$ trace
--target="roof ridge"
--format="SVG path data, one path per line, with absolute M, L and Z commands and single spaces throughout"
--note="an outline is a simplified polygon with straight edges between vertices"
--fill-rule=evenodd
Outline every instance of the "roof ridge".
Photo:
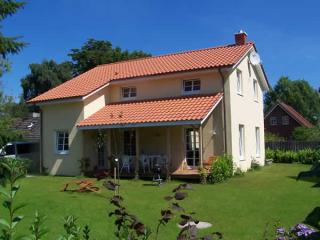
M 151 59 L 160 58 L 164 57 L 177 55 L 190 53 L 195 52 L 210 50 L 222 48 L 235 47 L 239 46 L 243 46 L 254 45 L 254 42 L 251 41 L 243 45 L 230 44 L 226 45 L 222 45 L 211 47 L 197 49 L 182 51 L 177 52 L 169 53 L 158 55 L 140 58 L 131 59 L 127 60 L 119 61 L 111 63 L 107 63 L 98 65 L 95 67 L 94 68 L 98 67 L 102 67 L 108 65 L 114 65 L 122 63 L 130 62 L 139 61 L 147 59 Z

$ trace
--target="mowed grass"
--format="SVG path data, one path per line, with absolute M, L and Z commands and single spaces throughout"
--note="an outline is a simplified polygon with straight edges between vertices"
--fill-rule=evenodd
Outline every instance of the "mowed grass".
M 193 184 L 193 190 L 189 191 L 188 199 L 182 201 L 181 205 L 189 211 L 194 211 L 200 220 L 213 223 L 213 228 L 201 232 L 218 231 L 224 233 L 224 239 L 239 240 L 254 240 L 261 239 L 267 222 L 272 224 L 279 220 L 285 226 L 290 226 L 302 221 L 316 206 L 320 206 L 320 188 L 313 188 L 314 183 L 305 181 L 297 181 L 292 178 L 302 171 L 307 170 L 310 166 L 294 164 L 274 164 L 257 171 L 248 173 L 242 177 L 236 177 L 222 184 L 210 185 Z M 40 176 L 42 177 L 31 177 L 24 179 L 21 183 L 22 188 L 18 195 L 17 202 L 28 204 L 19 212 L 26 217 L 18 227 L 20 233 L 26 234 L 36 210 L 47 216 L 46 224 L 49 229 L 49 233 L 46 239 L 56 239 L 63 231 L 63 217 L 69 215 L 77 216 L 79 224 L 89 224 L 93 239 L 114 239 L 114 219 L 107 216 L 113 208 L 108 202 L 113 193 L 103 188 L 101 194 L 93 193 L 81 193 L 61 192 L 63 184 L 76 178 Z M 136 214 L 140 219 L 144 223 L 154 231 L 160 214 L 160 210 L 167 206 L 167 202 L 162 199 L 171 193 L 171 190 L 181 182 L 173 181 L 160 187 L 150 186 L 148 181 L 121 180 L 120 194 L 125 198 L 125 204 L 132 214 Z M 166 226 L 161 228 L 160 239 L 174 239 L 179 230 L 175 221 Z M 1 208 L 2 214 L 5 209 Z M 103 182 L 99 182 L 100 187 Z

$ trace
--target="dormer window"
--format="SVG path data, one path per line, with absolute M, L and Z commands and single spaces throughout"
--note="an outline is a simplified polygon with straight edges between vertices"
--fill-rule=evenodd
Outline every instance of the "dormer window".
M 137 94 L 137 92 L 136 87 L 123 87 L 122 90 L 122 98 L 125 99 L 129 99 L 136 98 Z
M 183 89 L 185 93 L 195 93 L 200 91 L 201 89 L 201 81 L 199 79 L 196 79 L 192 80 L 184 80 L 183 83 Z

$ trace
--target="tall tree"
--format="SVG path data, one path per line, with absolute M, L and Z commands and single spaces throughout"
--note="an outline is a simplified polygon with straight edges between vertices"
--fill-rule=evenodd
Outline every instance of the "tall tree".
M 312 88 L 308 82 L 304 80 L 291 80 L 287 77 L 281 77 L 275 86 L 271 91 L 266 94 L 265 99 L 265 108 L 267 112 L 275 103 L 278 99 L 290 105 L 298 111 L 311 122 L 315 124 L 320 124 L 320 96 L 316 89 Z
M 2 76 L 4 72 L 8 71 L 10 68 L 10 63 L 8 60 L 7 56 L 10 54 L 16 54 L 20 52 L 25 45 L 25 43 L 20 41 L 18 41 L 20 37 L 7 37 L 3 35 L 4 34 L 0 32 L 0 77 Z M 15 14 L 18 10 L 24 6 L 24 2 L 19 2 L 12 0 L 0 0 L 0 29 L 2 28 L 1 21 L 2 21 L 9 16 Z
M 72 64 L 69 62 L 64 62 L 59 64 L 52 60 L 46 60 L 39 64 L 30 64 L 29 67 L 31 72 L 25 77 L 21 80 L 21 85 L 23 89 L 23 96 L 26 101 L 42 93 L 47 91 L 52 88 L 72 78 Z
M 108 41 L 102 41 L 93 39 L 89 39 L 80 49 L 71 49 L 71 51 L 68 55 L 72 58 L 74 69 L 74 74 L 77 75 L 89 70 L 98 65 L 103 64 L 111 63 L 125 60 L 134 59 L 138 58 L 151 56 L 151 55 L 142 51 L 134 51 L 130 52 L 127 50 L 123 50 L 118 47 L 113 47 L 112 43 Z

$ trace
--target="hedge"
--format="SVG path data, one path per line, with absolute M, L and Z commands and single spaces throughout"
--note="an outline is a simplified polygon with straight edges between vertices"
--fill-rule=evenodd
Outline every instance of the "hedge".
M 320 149 L 307 149 L 296 151 L 290 151 L 276 150 L 266 149 L 266 159 L 273 159 L 273 162 L 280 163 L 292 163 L 297 162 L 305 164 L 312 164 L 318 161 L 320 161 Z

